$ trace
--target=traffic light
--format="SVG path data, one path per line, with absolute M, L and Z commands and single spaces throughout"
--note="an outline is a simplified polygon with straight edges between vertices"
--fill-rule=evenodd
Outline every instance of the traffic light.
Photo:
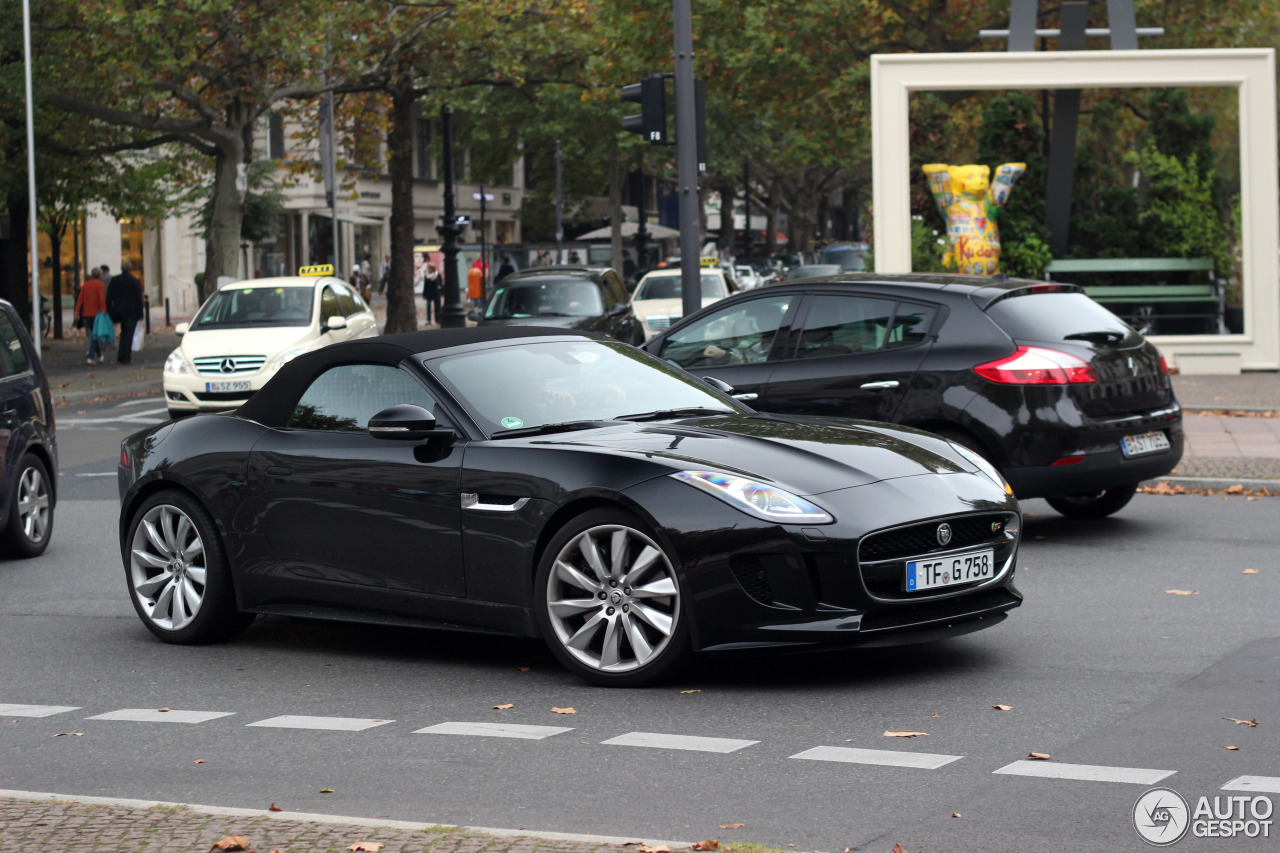
M 663 75 L 657 74 L 644 79 L 641 83 L 622 86 L 622 100 L 641 104 L 641 114 L 623 117 L 622 126 L 624 130 L 642 134 L 647 142 L 658 145 L 667 143 L 666 122 L 666 102 L 665 83 Z

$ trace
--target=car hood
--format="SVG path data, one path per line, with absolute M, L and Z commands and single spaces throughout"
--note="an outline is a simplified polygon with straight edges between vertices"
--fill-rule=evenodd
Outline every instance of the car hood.
M 234 355 L 261 355 L 269 359 L 278 353 L 309 344 L 315 340 L 316 336 L 313 326 L 291 326 L 256 328 L 195 330 L 187 332 L 181 339 L 180 348 L 188 358 Z
M 682 299 L 648 299 L 631 302 L 633 310 L 638 317 L 663 316 L 680 317 L 684 315 Z M 704 297 L 701 302 L 701 307 L 706 307 L 720 300 L 713 297 Z
M 937 436 L 884 424 L 833 418 L 789 417 L 759 413 L 750 415 L 713 416 L 662 422 L 622 423 L 585 431 L 524 439 L 532 444 L 550 444 L 642 455 L 651 460 L 664 462 L 675 470 L 710 470 L 737 474 L 774 483 L 800 495 L 815 495 L 890 479 L 931 474 L 976 473 L 974 469 Z

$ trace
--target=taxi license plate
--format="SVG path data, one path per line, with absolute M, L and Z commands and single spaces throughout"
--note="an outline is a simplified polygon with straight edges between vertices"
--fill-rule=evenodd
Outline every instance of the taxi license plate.
M 233 381 L 218 381 L 206 382 L 206 393 L 247 392 L 252 391 L 250 380 L 235 380 Z
M 994 574 L 994 550 L 984 550 L 932 559 L 910 561 L 906 562 L 905 587 L 908 592 L 948 586 L 992 578 Z
M 1124 436 L 1121 441 L 1121 448 L 1125 457 L 1130 457 L 1153 453 L 1161 452 L 1169 449 L 1171 445 L 1164 431 L 1152 431 L 1144 434 Z

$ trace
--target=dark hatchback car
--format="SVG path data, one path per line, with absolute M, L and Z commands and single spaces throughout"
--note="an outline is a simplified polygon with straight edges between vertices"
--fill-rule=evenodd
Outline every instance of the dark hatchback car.
M 34 557 L 44 552 L 52 535 L 56 487 L 57 453 L 53 407 L 48 381 L 34 347 L 14 307 L 8 301 L 0 300 L 0 439 L 4 447 L 4 480 L 0 488 L 0 545 L 7 556 Z
M 497 284 L 479 321 L 483 326 L 532 325 L 601 333 L 626 343 L 638 344 L 644 341 L 644 333 L 629 304 L 629 296 L 620 276 L 611 268 L 557 266 L 528 269 L 508 275 Z
M 697 374 L 719 378 L 734 387 L 735 395 L 761 411 L 789 414 L 834 415 L 898 423 L 925 429 L 972 448 L 990 460 L 1013 486 L 1018 498 L 1044 497 L 1063 515 L 1085 518 L 1105 517 L 1125 506 L 1142 480 L 1170 473 L 1183 452 L 1182 414 L 1159 351 L 1134 330 L 1073 285 L 957 275 L 883 275 L 855 273 L 761 288 L 720 301 L 646 343 L 644 349 Z

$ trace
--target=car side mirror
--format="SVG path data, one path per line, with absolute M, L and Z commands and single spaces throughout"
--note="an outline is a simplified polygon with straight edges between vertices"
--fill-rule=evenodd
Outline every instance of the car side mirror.
M 334 331 L 344 329 L 348 327 L 348 325 L 345 317 L 341 316 L 330 316 L 325 324 L 325 331 Z
M 733 386 L 717 378 L 710 376 L 703 376 L 702 379 L 706 384 L 719 391 L 727 395 L 733 395 Z
M 190 323 L 186 322 L 178 323 L 174 328 L 174 331 L 177 336 L 183 336 L 188 332 Z
M 375 438 L 395 440 L 418 441 L 455 435 L 454 430 L 447 428 L 438 428 L 435 416 L 424 408 L 413 404 L 401 404 L 381 410 L 370 419 L 368 426 L 368 433 Z

